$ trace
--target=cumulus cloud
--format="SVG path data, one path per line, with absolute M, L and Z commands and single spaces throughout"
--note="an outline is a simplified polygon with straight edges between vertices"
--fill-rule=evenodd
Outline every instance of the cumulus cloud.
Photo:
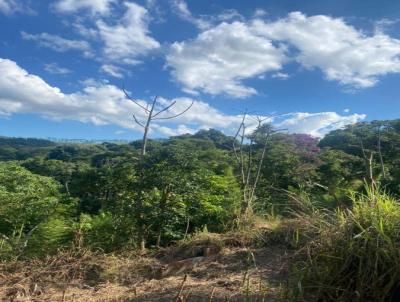
M 141 63 L 141 57 L 156 49 L 160 48 L 160 43 L 150 36 L 149 27 L 150 18 L 147 9 L 133 2 L 124 1 L 121 6 L 123 9 L 123 15 L 113 14 L 112 17 L 106 16 L 110 11 L 111 4 L 118 0 L 63 0 L 56 3 L 55 7 L 58 11 L 67 12 L 73 12 L 82 9 L 89 9 L 94 13 L 100 13 L 93 18 L 77 18 L 71 25 L 85 40 L 70 39 L 66 39 L 57 35 L 47 33 L 33 34 L 22 31 L 21 35 L 23 39 L 36 42 L 40 46 L 49 48 L 59 52 L 65 52 L 71 50 L 81 50 L 86 57 L 95 58 L 94 52 L 100 57 L 104 65 L 100 67 L 101 71 L 115 77 L 122 77 L 121 68 L 116 65 L 135 65 Z M 86 40 L 92 40 L 94 44 L 100 40 L 102 46 L 98 49 L 92 49 L 90 44 Z
M 259 13 L 249 22 L 239 21 L 228 23 L 224 22 L 216 26 L 208 28 L 199 34 L 195 39 L 172 44 L 166 58 L 175 80 L 183 85 L 184 92 L 202 92 L 214 95 L 224 93 L 234 97 L 243 98 L 257 93 L 255 89 L 244 84 L 244 80 L 254 78 L 266 72 L 275 72 L 273 77 L 286 78 L 284 73 L 279 71 L 284 63 L 296 61 L 307 69 L 321 69 L 327 80 L 336 81 L 351 88 L 361 89 L 374 86 L 379 81 L 379 77 L 387 74 L 400 72 L 400 40 L 389 36 L 381 29 L 376 31 L 372 34 L 368 34 L 346 23 L 343 19 L 330 17 L 325 15 L 307 16 L 300 12 L 293 12 L 283 18 L 273 21 L 265 21 L 259 17 L 263 15 Z M 188 19 L 191 15 L 184 2 L 179 1 L 182 12 Z M 384 20 L 385 25 L 391 22 Z
M 126 11 L 123 17 L 116 24 L 110 25 L 103 20 L 99 20 L 96 22 L 100 38 L 103 40 L 104 44 L 103 52 L 105 57 L 110 60 L 119 61 L 123 63 L 132 64 L 138 63 L 137 58 L 148 53 L 153 50 L 160 48 L 160 43 L 150 36 L 149 35 L 148 25 L 149 21 L 148 11 L 143 7 L 132 2 L 125 2 Z
M 108 14 L 112 3 L 116 3 L 116 0 L 59 0 L 54 4 L 54 8 L 59 12 L 64 13 L 73 13 L 82 9 L 87 10 L 94 14 L 99 14 L 104 15 Z
M 63 93 L 59 88 L 51 86 L 38 76 L 30 74 L 19 66 L 13 61 L 5 59 L 0 59 L 0 99 L 0 115 L 10 115 L 18 113 L 35 113 L 51 119 L 58 120 L 68 119 L 100 125 L 113 124 L 124 128 L 140 130 L 131 117 L 132 112 L 136 115 L 138 119 L 145 119 L 144 113 L 134 103 L 127 99 L 121 89 L 106 82 L 85 81 L 83 89 L 75 93 Z M 238 121 L 236 116 L 227 116 L 203 102 L 195 101 L 191 110 L 177 119 L 169 121 L 160 121 L 154 124 L 155 131 L 160 128 L 160 133 L 179 133 L 185 129 L 182 125 L 195 129 L 200 128 L 223 128 L 231 126 Z M 164 115 L 173 115 L 179 113 L 193 101 L 188 98 L 180 98 L 172 100 L 160 98 L 159 105 L 165 106 L 176 100 L 176 106 L 165 112 Z M 146 102 L 142 100 L 137 100 L 144 106 Z
M 47 33 L 35 34 L 30 34 L 23 31 L 22 30 L 21 35 L 24 40 L 36 42 L 39 46 L 49 48 L 55 51 L 60 52 L 66 52 L 72 50 L 80 51 L 87 57 L 91 57 L 92 55 L 90 44 L 88 42 L 80 40 L 76 40 L 66 39 L 59 36 Z
M 193 134 L 197 132 L 199 130 L 197 129 L 190 128 L 185 125 L 177 125 L 179 126 L 175 129 L 174 129 L 160 125 L 158 125 L 156 124 L 153 128 L 156 132 L 161 134 L 165 136 L 173 136 L 187 134 Z
M 390 73 L 400 73 L 400 40 L 393 38 L 381 32 L 377 32 L 373 35 L 368 35 L 348 24 L 343 19 L 320 15 L 308 17 L 300 12 L 292 12 L 285 18 L 272 22 L 266 22 L 259 20 L 253 21 L 253 28 L 260 34 L 277 41 L 285 42 L 297 49 L 298 53 L 291 54 L 299 63 L 308 68 L 320 68 L 328 80 L 332 80 L 358 88 L 364 88 L 374 86 L 378 81 L 378 77 Z
M 176 42 L 172 45 L 166 58 L 168 66 L 172 67 L 172 76 L 183 85 L 185 91 L 193 93 L 201 91 L 214 95 L 223 93 L 238 98 L 243 98 L 257 93 L 254 88 L 244 85 L 242 81 L 269 71 L 279 70 L 286 59 L 284 48 L 274 45 L 270 40 L 256 34 L 247 24 L 241 22 L 225 23 L 225 22 L 212 29 L 202 32 L 194 40 L 183 42 Z
M 5 59 L 0 59 L 0 72 L 3 76 L 0 79 L 0 112 L 4 115 L 10 115 L 16 113 L 36 113 L 51 119 L 60 120 L 64 119 L 77 120 L 83 122 L 89 122 L 97 125 L 108 124 L 113 124 L 132 129 L 133 125 L 129 119 L 129 113 L 135 109 L 134 104 L 125 99 L 123 92 L 116 87 L 105 83 L 87 83 L 88 85 L 84 87 L 82 91 L 70 94 L 63 93 L 59 88 L 51 86 L 38 76 L 29 73 L 20 67 L 13 61 Z
M 13 61 L 5 59 L 0 59 L 0 108 L 0 115 L 5 116 L 20 113 L 34 113 L 53 120 L 72 120 L 99 125 L 116 125 L 127 129 L 142 130 L 131 118 L 132 113 L 139 119 L 144 120 L 145 116 L 138 106 L 126 98 L 124 93 L 117 87 L 106 82 L 86 81 L 82 90 L 74 93 L 64 93 L 59 88 L 51 86 L 38 76 L 30 74 Z M 163 135 L 173 135 L 187 133 L 192 133 L 200 129 L 216 128 L 221 130 L 228 134 L 233 134 L 241 120 L 241 115 L 229 115 L 225 114 L 206 103 L 188 98 L 177 98 L 170 100 L 160 97 L 158 110 L 174 102 L 177 104 L 163 113 L 160 117 L 174 115 L 182 111 L 194 102 L 190 110 L 176 119 L 170 120 L 160 120 L 152 124 L 152 135 L 156 136 Z M 357 114 L 342 116 L 333 112 L 324 112 L 322 113 L 294 113 L 278 120 L 271 119 L 277 126 L 288 128 L 293 132 L 300 132 L 320 136 L 324 134 L 331 129 L 339 128 L 347 124 L 357 122 L 366 116 Z M 249 118 L 249 129 L 254 128 L 256 120 Z M 143 100 L 137 100 L 144 107 L 147 103 Z
M 353 124 L 366 118 L 366 114 L 355 114 L 342 116 L 334 112 L 306 113 L 300 112 L 298 113 L 293 113 L 289 114 L 285 117 L 283 121 L 277 122 L 277 127 L 282 128 L 288 129 L 289 132 L 306 133 L 318 137 L 322 137 L 330 131 L 336 129 L 342 128 L 344 126 L 349 124 Z

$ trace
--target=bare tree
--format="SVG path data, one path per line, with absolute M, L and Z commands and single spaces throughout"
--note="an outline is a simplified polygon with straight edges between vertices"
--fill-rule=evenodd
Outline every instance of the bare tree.
M 143 164 L 146 153 L 149 132 L 152 122 L 158 120 L 170 120 L 179 117 L 185 113 L 194 105 L 194 100 L 183 110 L 176 114 L 166 115 L 166 113 L 176 105 L 176 101 L 174 101 L 170 104 L 162 107 L 158 106 L 158 96 L 155 96 L 151 103 L 146 103 L 145 106 L 130 96 L 124 87 L 123 91 L 126 97 L 136 105 L 139 109 L 143 111 L 145 117 L 142 122 L 134 113 L 133 116 L 134 122 L 142 128 L 143 128 L 143 133 L 141 150 L 139 184 L 139 190 L 137 199 L 135 203 L 135 213 L 137 225 L 137 230 L 138 242 L 139 242 L 141 251 L 145 251 L 146 246 L 145 225 L 143 206 L 143 184 L 145 173 L 144 165 Z
M 384 179 L 386 179 L 386 174 L 385 167 L 382 154 L 381 143 L 381 139 L 382 127 L 384 130 L 384 124 L 383 126 L 380 122 L 377 126 L 377 136 L 378 142 L 377 140 L 378 149 L 378 153 L 380 162 L 382 177 Z
M 382 153 L 382 148 L 381 144 L 382 140 L 382 133 L 385 129 L 385 125 L 381 122 L 375 121 L 373 123 L 373 127 L 370 131 L 376 131 L 377 145 L 375 151 L 373 147 L 370 147 L 370 150 L 367 150 L 364 145 L 362 133 L 356 133 L 356 137 L 358 138 L 361 151 L 365 163 L 366 173 L 366 180 L 371 189 L 375 190 L 377 186 L 374 175 L 374 153 L 378 154 L 382 180 L 383 179 L 386 179 L 386 171 Z
M 254 146 L 256 138 L 255 136 L 264 124 L 263 124 L 269 117 L 256 116 L 257 124 L 256 128 L 253 133 L 253 135 L 246 135 L 246 119 L 248 116 L 247 111 L 243 115 L 242 120 L 234 137 L 233 144 L 233 151 L 239 168 L 242 193 L 241 211 L 241 215 L 248 215 L 252 209 L 254 199 L 261 172 L 263 162 L 265 157 L 268 144 L 272 134 L 278 131 L 273 129 L 272 127 L 267 127 L 264 139 L 261 143 L 262 145 L 261 154 L 257 162 L 255 157 Z
M 372 191 L 374 192 L 376 188 L 376 184 L 374 176 L 374 150 L 365 148 L 364 141 L 364 139 L 362 131 L 354 131 L 357 130 L 355 126 L 351 126 L 351 133 L 356 136 L 355 137 L 358 141 L 361 152 L 362 157 L 363 157 L 365 169 L 365 175 L 364 179 Z

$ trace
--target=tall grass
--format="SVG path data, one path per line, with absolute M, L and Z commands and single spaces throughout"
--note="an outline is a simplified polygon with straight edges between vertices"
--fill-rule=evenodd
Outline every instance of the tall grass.
M 298 250 L 291 268 L 291 277 L 289 283 L 291 297 L 295 300 L 309 299 L 313 301 L 400 301 L 400 204 L 392 197 L 381 191 L 368 189 L 366 194 L 353 194 L 351 198 L 353 203 L 352 209 L 338 209 L 328 214 L 321 215 L 315 208 L 313 214 L 303 214 L 299 219 L 304 221 L 304 225 L 308 225 L 315 230 L 311 232 L 316 236 L 308 241 Z

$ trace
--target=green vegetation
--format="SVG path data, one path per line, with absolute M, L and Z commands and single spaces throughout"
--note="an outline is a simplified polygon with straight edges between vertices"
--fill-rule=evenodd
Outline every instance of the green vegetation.
M 330 211 L 315 208 L 298 216 L 298 224 L 308 225 L 301 234 L 305 237 L 300 240 L 295 260 L 292 264 L 291 294 L 297 298 L 304 296 L 316 301 L 397 301 L 399 297 L 399 291 L 398 284 L 400 276 L 399 262 L 400 258 L 399 250 L 400 236 L 400 204 L 387 194 L 369 189 L 367 194 L 355 194 L 351 197 L 353 204 L 352 209 L 338 209 Z M 318 233 L 310 234 L 310 230 L 317 230 Z
M 275 131 L 270 125 L 262 125 L 240 143 L 240 137 L 229 137 L 215 130 L 201 131 L 193 135 L 183 135 L 164 140 L 148 140 L 145 155 L 141 151 L 142 142 L 136 141 L 129 144 L 66 144 L 34 139 L 0 138 L 0 257 L 5 260 L 42 258 L 67 251 L 90 250 L 94 252 L 136 255 L 144 247 L 151 253 L 185 239 L 177 245 L 181 247 L 201 232 L 222 233 L 230 244 L 245 245 L 249 242 L 267 246 L 282 245 L 292 255 L 288 261 L 289 273 L 286 292 L 293 300 L 328 301 L 395 301 L 400 291 L 400 204 L 400 119 L 357 124 L 333 131 L 320 140 L 304 134 L 287 134 Z M 260 233 L 254 230 L 261 224 L 268 224 L 268 230 Z

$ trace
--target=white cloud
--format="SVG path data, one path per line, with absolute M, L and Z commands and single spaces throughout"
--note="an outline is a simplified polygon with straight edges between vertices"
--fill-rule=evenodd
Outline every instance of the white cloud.
M 213 18 L 212 19 L 212 20 L 219 21 L 225 21 L 225 22 L 237 20 L 243 20 L 244 18 L 237 10 L 233 9 L 225 9 L 215 17 Z
M 355 123 L 362 120 L 366 118 L 366 114 L 355 114 L 342 116 L 334 112 L 306 113 L 298 112 L 300 113 L 293 113 L 289 114 L 285 117 L 283 121 L 277 122 L 277 127 L 282 128 L 288 129 L 289 132 L 306 133 L 318 137 L 322 137 L 330 131 L 336 129 L 342 128 L 346 125 Z
M 172 3 L 173 9 L 182 19 L 194 24 L 194 25 L 200 29 L 206 29 L 210 27 L 212 25 L 210 21 L 203 18 L 198 18 L 194 16 L 193 16 L 188 7 L 186 2 L 182 0 L 173 0 Z
M 126 99 L 122 91 L 115 86 L 104 83 L 87 82 L 88 85 L 84 87 L 82 91 L 69 94 L 63 93 L 59 88 L 51 86 L 39 77 L 28 73 L 14 62 L 6 59 L 0 59 L 0 73 L 3 75 L 0 78 L 0 112 L 4 115 L 10 115 L 16 113 L 36 113 L 51 119 L 60 120 L 66 119 L 92 123 L 97 125 L 108 124 L 113 124 L 128 128 L 135 128 L 128 113 L 135 111 L 135 105 Z
M 11 14 L 19 10 L 20 5 L 17 1 L 13 0 L 0 0 L 0 12 L 1 12 L 7 15 Z
M 85 81 L 83 89 L 77 92 L 68 94 L 62 92 L 59 88 L 51 86 L 39 77 L 28 73 L 13 61 L 0 58 L 0 115 L 10 115 L 20 113 L 30 113 L 39 114 L 44 117 L 56 120 L 72 120 L 99 125 L 106 125 L 110 124 L 119 126 L 123 128 L 141 131 L 140 127 L 135 124 L 130 115 L 135 114 L 137 118 L 143 120 L 145 117 L 142 111 L 132 102 L 127 99 L 121 89 L 106 82 L 98 82 L 91 80 Z M 178 98 L 169 100 L 160 97 L 158 110 L 176 101 L 175 106 L 163 113 L 160 117 L 175 115 L 185 109 L 194 101 L 192 108 L 184 114 L 175 119 L 154 121 L 152 128 L 152 136 L 192 133 L 200 129 L 216 128 L 221 130 L 228 134 L 234 134 L 241 120 L 241 115 L 227 115 L 205 103 L 201 101 L 195 101 L 190 98 Z M 293 132 L 301 132 L 319 136 L 331 129 L 335 129 L 350 123 L 355 123 L 366 116 L 357 114 L 342 116 L 333 112 L 324 112 L 320 113 L 296 113 L 290 114 L 283 118 L 273 121 L 277 126 L 287 128 Z M 254 129 L 256 123 L 254 119 L 248 118 L 249 129 Z M 137 100 L 145 107 L 146 102 L 142 100 Z
M 342 19 L 323 15 L 307 16 L 300 12 L 294 12 L 283 18 L 273 21 L 265 21 L 259 18 L 265 14 L 259 10 L 250 22 L 237 21 L 230 23 L 225 22 L 213 27 L 212 22 L 205 26 L 198 26 L 204 29 L 195 39 L 173 43 L 166 57 L 168 66 L 172 67 L 172 74 L 175 80 L 183 85 L 183 90 L 190 93 L 204 92 L 215 95 L 224 93 L 234 97 L 243 98 L 258 93 L 255 89 L 244 84 L 244 80 L 262 76 L 266 72 L 276 71 L 272 77 L 287 78 L 286 74 L 279 71 L 284 63 L 296 61 L 307 69 L 321 69 L 327 80 L 340 82 L 349 91 L 373 86 L 379 81 L 379 77 L 387 74 L 400 72 L 400 40 L 385 34 L 383 27 L 394 22 L 386 20 L 377 23 L 375 33 L 368 34 L 348 24 Z M 193 17 L 183 0 L 174 0 L 181 15 L 193 23 L 199 19 Z
M 298 50 L 298 54 L 292 54 L 300 64 L 308 68 L 320 68 L 328 80 L 334 80 L 346 85 L 350 85 L 356 88 L 364 88 L 374 86 L 378 81 L 378 76 L 400 72 L 400 40 L 391 37 L 379 32 L 373 35 L 369 35 L 347 24 L 342 19 L 321 15 L 308 17 L 300 12 L 292 12 L 285 18 L 270 23 L 259 20 L 253 21 L 253 27 L 258 33 L 276 41 L 284 41 Z
M 272 78 L 284 79 L 282 80 L 284 80 L 289 78 L 290 76 L 289 74 L 281 72 L 276 72 L 278 73 L 274 73 L 272 76 Z
M 255 89 L 244 85 L 242 81 L 269 71 L 275 71 L 280 69 L 285 61 L 285 49 L 273 45 L 271 41 L 254 33 L 247 24 L 240 22 L 223 23 L 212 29 L 203 32 L 193 40 L 184 42 L 175 42 L 171 47 L 167 56 L 167 63 L 172 69 L 172 76 L 183 85 L 186 92 L 193 92 L 202 91 L 214 95 L 223 93 L 238 98 L 243 98 L 257 93 Z
M 267 15 L 267 12 L 264 10 L 260 8 L 259 8 L 257 9 L 256 9 L 253 16 L 257 18 L 263 17 Z
M 18 113 L 35 113 L 51 119 L 58 120 L 68 119 L 100 125 L 113 124 L 129 129 L 142 130 L 133 122 L 132 113 L 136 115 L 138 119 L 145 119 L 144 114 L 135 104 L 127 99 L 121 89 L 106 82 L 98 82 L 91 80 L 85 81 L 82 91 L 68 94 L 62 92 L 59 88 L 51 86 L 39 77 L 28 73 L 13 61 L 5 59 L 0 59 L 0 99 L 0 115 L 10 115 Z M 189 127 L 198 128 L 225 128 L 236 124 L 240 117 L 228 116 L 200 101 L 195 101 L 193 108 L 179 118 L 170 121 L 162 120 L 154 124 L 154 129 L 162 127 L 164 134 L 169 128 L 169 131 L 186 131 Z M 160 98 L 159 105 L 164 106 L 176 100 L 176 106 L 165 112 L 163 116 L 173 115 L 179 113 L 193 101 L 187 98 L 181 98 L 170 100 Z M 142 100 L 138 100 L 143 105 L 147 104 Z M 181 125 L 186 125 L 187 129 L 186 129 Z
M 242 20 L 243 16 L 234 9 L 226 9 L 217 15 L 208 15 L 194 16 L 189 9 L 187 3 L 183 0 L 171 0 L 172 7 L 174 12 L 182 19 L 194 25 L 201 30 L 205 30 L 211 28 L 215 23 L 223 21 Z
M 22 30 L 21 35 L 24 40 L 32 41 L 37 42 L 39 46 L 46 47 L 58 52 L 66 52 L 71 50 L 75 50 L 80 51 L 87 57 L 93 56 L 91 49 L 90 44 L 85 41 L 79 40 L 72 40 L 63 38 L 57 35 L 47 33 L 35 34 L 30 34 L 23 31 Z
M 96 22 L 99 34 L 105 45 L 103 51 L 105 58 L 109 60 L 118 61 L 124 63 L 138 63 L 137 58 L 148 53 L 153 50 L 160 48 L 160 43 L 150 36 L 148 28 L 149 18 L 147 10 L 143 7 L 132 2 L 125 2 L 124 5 L 127 9 L 122 19 L 118 20 L 116 24 L 110 25 L 102 20 Z
M 212 107 L 208 104 L 204 102 L 200 101 L 195 101 L 191 109 L 181 116 L 175 121 L 181 124 L 202 126 L 200 128 L 214 128 L 229 129 L 236 126 L 239 121 L 240 123 L 240 115 L 227 115 Z M 184 110 L 190 105 L 193 100 L 192 98 L 180 97 L 182 98 L 176 98 L 172 100 L 177 102 L 175 106 L 170 110 L 166 111 L 162 116 L 169 116 L 174 115 Z M 160 105 L 166 106 L 166 105 L 170 104 L 171 100 L 160 98 Z
M 60 0 L 54 4 L 54 8 L 59 12 L 66 13 L 73 13 L 79 10 L 85 9 L 90 11 L 91 13 L 104 15 L 108 14 L 110 10 L 111 4 L 116 2 L 116 0 Z
M 384 18 L 379 20 L 374 23 L 375 28 L 375 34 L 384 34 L 387 30 L 400 21 L 400 19 L 390 19 Z
M 58 74 L 62 75 L 71 73 L 72 72 L 71 70 L 67 68 L 61 67 L 56 63 L 48 63 L 50 64 L 45 64 L 45 65 L 44 69 L 48 72 L 52 74 Z
M 105 73 L 113 77 L 119 78 L 123 78 L 123 73 L 121 68 L 117 66 L 109 64 L 105 64 L 101 66 L 100 70 Z
M 83 37 L 87 39 L 94 40 L 100 39 L 99 38 L 99 33 L 97 29 L 89 27 L 86 23 L 85 25 L 82 20 L 77 20 L 71 24 L 74 29 Z
M 60 42 L 60 37 L 44 33 L 40 35 L 32 35 L 22 32 L 23 38 L 36 41 L 41 45 L 49 47 L 59 51 L 65 48 L 77 48 L 87 49 L 86 55 L 102 63 L 100 71 L 108 74 L 114 77 L 123 78 L 122 65 L 136 65 L 142 63 L 142 57 L 160 48 L 160 43 L 150 36 L 148 27 L 151 19 L 147 9 L 133 2 L 125 1 L 121 5 L 121 11 L 112 13 L 112 19 L 108 16 L 101 16 L 97 15 L 92 18 L 78 17 L 70 24 L 76 32 L 86 40 L 89 40 L 96 45 L 100 41 L 100 46 L 93 50 L 96 52 L 96 58 L 90 50 L 90 46 L 87 41 L 75 40 L 68 40 L 64 39 Z M 109 1 L 110 3 L 117 0 Z
M 11 15 L 17 13 L 21 13 L 32 14 L 35 12 L 31 9 L 25 4 L 20 0 L 0 0 L 0 13 L 2 13 L 6 15 Z
M 185 125 L 180 125 L 175 129 L 158 125 L 154 125 L 156 126 L 152 128 L 155 128 L 156 132 L 161 134 L 165 136 L 173 136 L 187 134 L 193 134 L 197 132 L 199 130 L 190 128 Z
M 160 48 L 160 43 L 150 36 L 149 23 L 152 19 L 147 9 L 133 2 L 127 1 L 121 1 L 120 10 L 114 11 L 111 16 L 99 15 L 91 16 L 91 18 L 83 17 L 78 17 L 70 24 L 76 32 L 87 40 L 91 40 L 94 44 L 100 42 L 100 46 L 97 50 L 97 55 L 106 66 L 100 70 L 111 74 L 111 70 L 110 66 L 113 65 L 113 70 L 114 77 L 117 73 L 115 71 L 116 65 L 136 65 L 142 63 L 142 57 Z M 155 6 L 155 3 L 150 2 L 149 6 Z M 118 0 L 106 0 L 111 3 Z M 105 3 L 104 0 L 100 3 Z M 156 8 L 152 7 L 152 10 Z
M 145 5 L 149 12 L 152 18 L 152 21 L 159 24 L 167 22 L 166 21 L 166 14 L 167 12 L 163 9 L 158 0 L 145 0 Z

